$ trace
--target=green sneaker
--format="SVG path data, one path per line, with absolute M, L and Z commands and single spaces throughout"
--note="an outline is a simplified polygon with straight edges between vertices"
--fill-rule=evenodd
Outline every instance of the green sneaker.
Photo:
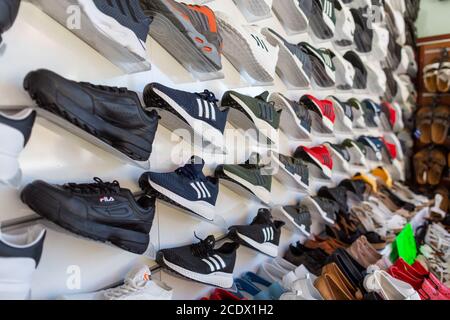
M 220 105 L 233 108 L 238 110 L 244 114 L 249 119 L 262 135 L 269 139 L 270 144 L 277 140 L 280 123 L 280 119 L 282 110 L 277 110 L 274 102 L 268 102 L 269 92 L 265 91 L 261 95 L 254 97 L 244 95 L 234 91 L 229 91 L 224 94 Z
M 265 167 L 258 164 L 252 164 L 249 159 L 245 164 L 235 165 L 224 165 L 218 166 L 215 172 L 215 177 L 222 179 L 233 191 L 237 185 L 258 198 L 265 204 L 271 204 L 271 196 L 272 176 L 270 171 L 265 169 Z

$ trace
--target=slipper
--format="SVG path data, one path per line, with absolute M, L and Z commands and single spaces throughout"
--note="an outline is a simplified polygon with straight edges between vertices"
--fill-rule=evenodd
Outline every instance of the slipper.
M 433 121 L 431 127 L 431 140 L 436 144 L 444 144 L 447 138 L 450 122 L 450 107 L 444 105 L 436 107 L 433 111 Z
M 440 182 L 443 171 L 447 164 L 446 158 L 444 153 L 441 150 L 435 149 L 431 151 L 430 158 L 431 158 L 430 165 L 427 176 L 427 180 L 430 185 L 438 185 Z
M 416 126 L 420 133 L 420 137 L 419 139 L 421 143 L 427 144 L 431 143 L 431 128 L 433 113 L 432 114 L 432 109 L 430 106 L 426 106 L 421 108 L 417 111 L 416 118 Z
M 424 67 L 423 71 L 424 85 L 428 92 L 433 93 L 437 92 L 437 76 L 438 72 L 439 64 L 437 61 L 436 63 L 430 64 Z
M 424 185 L 427 183 L 428 165 L 428 149 L 423 149 L 415 154 L 413 158 L 413 162 L 415 171 L 416 182 L 420 185 Z
M 437 80 L 436 84 L 437 86 L 437 90 L 442 93 L 447 93 L 450 89 L 450 62 L 444 62 L 439 69 L 437 73 Z

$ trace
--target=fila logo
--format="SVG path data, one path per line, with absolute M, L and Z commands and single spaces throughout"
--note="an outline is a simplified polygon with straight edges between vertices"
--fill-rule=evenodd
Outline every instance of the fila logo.
M 203 182 L 195 182 L 191 183 L 191 187 L 197 192 L 198 199 L 212 198 L 210 193 L 206 187 Z
M 274 231 L 272 227 L 267 227 L 263 229 L 262 229 L 264 237 L 264 242 L 274 241 Z
M 226 266 L 225 262 L 218 254 L 215 255 L 201 260 L 204 262 L 209 266 L 211 272 L 215 272 L 225 268 Z
M 106 203 L 113 202 L 116 200 L 112 197 L 108 197 L 107 196 L 100 198 L 100 203 Z
M 333 13 L 333 8 L 334 10 L 332 3 L 327 0 L 325 0 L 323 4 L 324 5 L 323 8 L 323 12 L 330 17 L 332 17 Z
M 198 117 L 203 118 L 210 119 L 208 120 L 216 121 L 216 111 L 214 105 L 211 103 L 201 99 L 197 99 L 198 109 Z
M 252 38 L 256 41 L 257 45 L 263 49 L 265 49 L 268 53 L 269 51 L 264 41 L 262 40 L 258 37 L 252 34 L 251 33 Z

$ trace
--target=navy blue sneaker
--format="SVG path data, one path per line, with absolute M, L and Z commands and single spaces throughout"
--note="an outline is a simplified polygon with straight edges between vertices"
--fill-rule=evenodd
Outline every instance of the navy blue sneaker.
M 175 172 L 165 173 L 148 172 L 143 174 L 139 181 L 139 185 L 146 193 L 153 194 L 158 198 L 194 213 L 210 221 L 214 220 L 215 212 L 215 206 L 219 190 L 217 179 L 210 177 L 206 177 L 202 172 L 204 165 L 203 159 L 193 156 L 185 166 L 178 168 Z
M 144 99 L 145 103 L 148 108 L 159 108 L 164 109 L 176 115 L 193 128 L 194 132 L 216 146 L 223 148 L 224 144 L 224 132 L 229 111 L 229 108 L 219 108 L 217 104 L 218 101 L 213 93 L 207 90 L 201 93 L 192 93 L 169 88 L 157 83 L 150 83 L 144 90 Z
M 380 125 L 380 121 L 379 116 L 381 112 L 381 107 L 372 100 L 370 99 L 366 99 L 362 101 L 363 116 L 365 121 L 365 122 L 368 127 L 373 127 L 371 128 L 377 127 Z
M 374 137 L 364 136 L 362 136 L 358 138 L 357 142 L 359 142 L 365 147 L 366 151 L 366 156 L 369 160 L 376 161 L 382 161 L 383 159 L 383 151 L 387 151 L 385 149 L 385 145 L 382 140 L 382 139 Z

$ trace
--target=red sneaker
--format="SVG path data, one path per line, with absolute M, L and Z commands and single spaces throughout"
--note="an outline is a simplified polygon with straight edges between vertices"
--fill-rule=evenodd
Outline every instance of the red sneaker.
M 241 298 L 228 291 L 221 289 L 215 289 L 213 293 L 211 294 L 210 299 L 211 300 L 224 300 L 235 301 L 246 300 Z
M 397 158 L 397 148 L 395 144 L 390 143 L 386 141 L 384 137 L 379 138 L 381 139 L 385 146 L 392 160 Z
M 397 116 L 396 112 L 393 106 L 388 102 L 383 102 L 381 105 L 381 110 L 385 115 L 391 126 L 391 129 L 393 129 L 395 125 Z
M 311 95 L 305 95 L 301 97 L 300 102 L 302 104 L 308 109 L 318 114 L 322 120 L 322 122 L 326 128 L 333 132 L 334 129 L 334 125 L 336 118 L 336 116 L 332 100 L 323 99 L 325 100 L 320 100 Z
M 325 175 L 329 178 L 331 178 L 333 166 L 333 161 L 330 152 L 326 146 L 323 145 L 310 148 L 303 146 L 299 146 L 295 152 L 293 157 L 299 158 L 312 163 L 319 167 Z

